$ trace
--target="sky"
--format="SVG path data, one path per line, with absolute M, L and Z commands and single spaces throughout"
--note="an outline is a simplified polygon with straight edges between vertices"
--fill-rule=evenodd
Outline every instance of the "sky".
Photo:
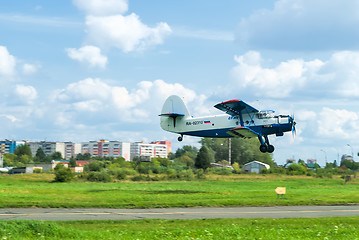
M 181 144 L 177 142 L 177 135 L 163 131 L 160 127 L 158 115 L 166 98 L 174 94 L 183 97 L 192 116 L 202 116 L 222 113 L 212 107 L 217 103 L 232 99 L 240 99 L 258 109 L 273 109 L 278 114 L 295 114 L 296 126 L 296 137 L 287 132 L 284 137 L 270 137 L 270 141 L 276 148 L 272 158 L 281 165 L 289 158 L 305 160 L 311 158 L 317 159 L 320 165 L 339 159 L 344 154 L 354 155 L 358 162 L 359 139 L 359 1 L 267 0 L 250 1 L 240 0 L 215 1 L 113 0 L 69 0 L 57 1 L 35 0 L 13 0 L 2 2 L 0 10 L 0 139 L 40 141 L 65 141 L 80 142 L 103 139 L 124 141 L 138 141 L 171 140 L 174 149 L 186 145 L 198 145 L 199 138 L 186 136 Z

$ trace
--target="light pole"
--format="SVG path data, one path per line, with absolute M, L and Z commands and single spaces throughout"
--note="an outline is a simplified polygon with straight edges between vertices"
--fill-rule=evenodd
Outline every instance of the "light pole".
M 321 150 L 323 153 L 324 151 L 325 157 L 325 165 L 327 165 L 327 157 L 326 150 L 325 152 L 322 148 Z
M 231 165 L 231 138 L 228 138 L 228 157 L 229 165 Z

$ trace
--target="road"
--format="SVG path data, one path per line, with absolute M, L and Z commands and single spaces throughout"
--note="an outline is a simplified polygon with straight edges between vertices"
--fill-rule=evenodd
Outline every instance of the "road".
M 33 220 L 56 221 L 79 220 L 131 220 L 151 218 L 162 219 L 198 219 L 221 218 L 304 218 L 344 216 L 359 216 L 359 205 L 349 205 L 345 206 L 287 206 L 265 207 L 236 207 L 210 208 L 206 207 L 196 208 L 177 208 L 155 209 L 65 209 L 53 208 L 49 209 L 43 208 L 22 208 L 0 209 L 0 220 L 16 220 L 20 219 Z

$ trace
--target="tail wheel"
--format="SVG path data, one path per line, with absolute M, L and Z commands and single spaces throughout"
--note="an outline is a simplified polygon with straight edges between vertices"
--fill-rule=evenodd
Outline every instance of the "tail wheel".
M 179 135 L 178 140 L 180 143 L 183 139 L 183 137 L 181 136 L 180 137 Z
M 268 149 L 267 145 L 263 144 L 261 144 L 259 149 L 260 149 L 261 152 L 264 153 L 268 151 Z
M 275 149 L 273 145 L 268 145 L 268 147 L 267 152 L 270 153 L 274 152 Z

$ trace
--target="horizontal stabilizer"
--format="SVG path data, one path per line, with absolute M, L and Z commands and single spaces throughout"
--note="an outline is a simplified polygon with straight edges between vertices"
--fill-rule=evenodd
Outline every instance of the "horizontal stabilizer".
M 248 138 L 257 137 L 259 134 L 252 130 L 246 127 L 238 127 L 231 129 L 226 133 L 228 134 L 235 137 Z
M 175 113 L 165 113 L 158 115 L 161 116 L 174 117 L 185 116 L 185 114 Z

